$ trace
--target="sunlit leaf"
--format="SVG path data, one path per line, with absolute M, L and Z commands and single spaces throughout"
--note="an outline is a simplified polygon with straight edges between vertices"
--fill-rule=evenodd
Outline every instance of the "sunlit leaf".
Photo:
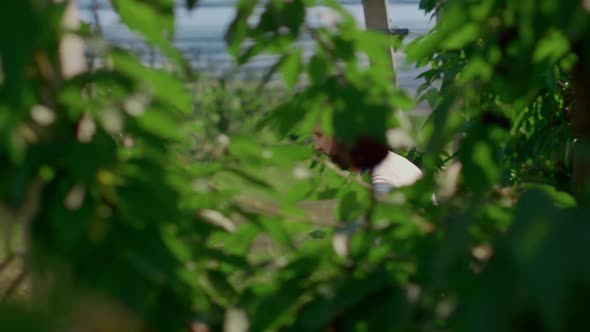
M 281 73 L 286 84 L 288 88 L 293 88 L 297 82 L 302 68 L 302 50 L 298 48 L 298 50 L 288 56 L 281 66 Z

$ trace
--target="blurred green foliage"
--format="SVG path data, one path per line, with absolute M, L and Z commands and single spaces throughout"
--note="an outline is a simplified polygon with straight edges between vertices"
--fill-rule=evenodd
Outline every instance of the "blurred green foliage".
M 258 0 L 238 0 L 236 15 L 227 32 L 227 46 L 239 65 L 267 52 L 281 56 L 261 82 L 213 81 L 193 74 L 170 41 L 174 28 L 173 1 L 112 1 L 123 22 L 164 53 L 173 65 L 168 70 L 146 68 L 136 57 L 112 45 L 101 43 L 85 26 L 75 32 L 103 63 L 73 77 L 62 76 L 59 46 L 66 33 L 61 27 L 65 4 L 28 0 L 0 3 L 0 220 L 3 242 L 0 282 L 16 257 L 22 257 L 30 294 L 10 302 L 12 287 L 1 287 L 0 329 L 8 331 L 65 331 L 91 328 L 97 331 L 185 331 L 193 321 L 203 322 L 213 331 L 584 331 L 589 324 L 585 307 L 590 289 L 588 199 L 584 192 L 573 194 L 572 171 L 576 141 L 569 115 L 577 97 L 572 74 L 581 55 L 588 55 L 590 19 L 586 2 L 469 0 L 421 1 L 420 7 L 441 17 L 431 32 L 405 46 L 401 40 L 359 28 L 351 15 L 333 0 L 266 0 L 261 16 L 254 15 Z M 389 134 L 395 128 L 414 137 L 410 158 L 419 158 L 425 177 L 414 185 L 375 198 L 365 178 L 338 169 L 314 153 L 308 139 L 319 121 L 325 131 L 350 144 L 363 135 L 398 146 Z M 394 86 L 386 48 L 403 48 L 411 62 L 428 66 L 416 101 Z M 333 26 L 315 27 L 306 24 L 306 6 L 325 5 L 339 15 Z M 417 133 L 408 123 L 406 112 L 425 99 L 434 111 Z M 315 43 L 314 54 L 308 59 L 295 41 L 303 34 L 309 34 Z M 266 85 L 277 72 L 285 84 L 279 87 Z M 186 5 L 198 11 L 198 1 L 186 1 Z M 432 204 L 432 193 L 437 193 L 438 205 Z M 370 58 L 370 67 L 359 59 Z

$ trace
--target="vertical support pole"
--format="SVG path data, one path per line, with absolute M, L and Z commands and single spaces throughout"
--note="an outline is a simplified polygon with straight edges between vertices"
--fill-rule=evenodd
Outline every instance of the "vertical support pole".
M 366 28 L 370 30 L 374 30 L 389 33 L 389 28 L 388 11 L 387 0 L 363 0 L 363 8 L 364 12 L 365 24 Z M 394 50 L 390 47 L 387 51 L 388 53 L 393 74 L 395 80 L 395 63 Z
M 388 15 L 387 0 L 363 0 L 363 5 L 365 21 L 365 25 L 367 29 L 379 30 L 382 29 L 389 28 Z

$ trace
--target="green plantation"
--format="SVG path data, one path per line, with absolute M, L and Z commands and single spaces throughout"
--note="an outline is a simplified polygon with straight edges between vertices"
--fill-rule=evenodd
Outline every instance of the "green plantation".
M 412 41 L 363 28 L 334 0 L 239 0 L 224 42 L 238 67 L 265 53 L 280 56 L 261 80 L 212 79 L 194 71 L 173 44 L 174 0 L 111 0 L 122 21 L 165 56 L 170 65 L 163 69 L 147 68 L 135 55 L 101 39 L 88 25 L 80 24 L 73 1 L 21 0 L 0 3 L 0 332 L 104 331 L 115 332 L 244 331 L 419 331 L 424 332 L 585 331 L 590 329 L 590 93 L 590 2 L 586 0 L 423 0 L 415 4 L 437 20 L 431 32 Z M 353 147 L 365 136 L 417 163 L 425 174 L 417 183 L 376 196 L 366 175 L 343 170 L 314 150 L 313 135 L 319 123 L 323 132 Z M 417 97 L 411 96 L 394 85 L 389 47 L 404 53 L 409 62 L 423 69 Z M 331 26 L 319 27 L 306 24 L 306 8 L 321 5 L 332 9 L 338 17 Z M 310 58 L 296 41 L 303 34 L 311 36 L 315 47 Z M 425 119 L 413 113 L 421 102 L 432 110 Z M 181 5 L 199 11 L 199 0 L 186 0 Z

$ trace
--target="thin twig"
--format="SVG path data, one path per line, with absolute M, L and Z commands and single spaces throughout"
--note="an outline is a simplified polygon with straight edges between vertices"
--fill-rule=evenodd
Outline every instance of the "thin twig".
M 0 299 L 0 301 L 4 301 L 11 297 L 16 290 L 22 283 L 25 279 L 26 277 L 26 273 L 23 269 L 17 277 L 10 285 Z
M 10 253 L 0 264 L 0 273 L 13 261 L 16 256 L 14 253 Z

